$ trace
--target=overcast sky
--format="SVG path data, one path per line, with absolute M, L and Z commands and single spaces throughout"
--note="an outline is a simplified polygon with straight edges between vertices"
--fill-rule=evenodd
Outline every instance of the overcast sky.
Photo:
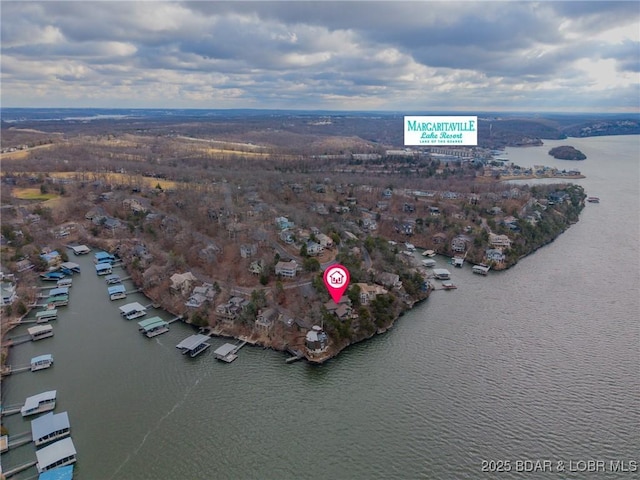
M 1 1 L 1 99 L 3 107 L 230 108 L 285 108 L 308 109 L 423 111 L 442 109 L 474 111 L 638 111 L 640 102 L 640 2 L 589 1 L 585 2 L 378 2 L 266 1 L 255 2 Z

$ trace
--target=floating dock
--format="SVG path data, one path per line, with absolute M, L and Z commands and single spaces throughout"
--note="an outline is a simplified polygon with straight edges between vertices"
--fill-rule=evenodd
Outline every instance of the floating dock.
M 243 341 L 242 343 L 238 344 L 233 344 L 227 343 L 223 345 L 214 351 L 215 357 L 219 360 L 229 363 L 233 362 L 237 357 L 237 353 L 243 346 L 247 344 L 247 341 Z

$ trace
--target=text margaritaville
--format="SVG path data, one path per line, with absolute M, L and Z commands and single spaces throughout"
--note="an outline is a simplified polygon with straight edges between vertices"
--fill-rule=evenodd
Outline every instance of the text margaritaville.
M 419 132 L 474 132 L 476 128 L 475 121 L 471 120 L 466 122 L 419 122 L 416 120 L 407 120 L 407 131 L 412 132 L 412 131 Z

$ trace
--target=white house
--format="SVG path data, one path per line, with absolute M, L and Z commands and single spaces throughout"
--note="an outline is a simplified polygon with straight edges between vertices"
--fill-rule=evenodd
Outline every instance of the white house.
M 278 262 L 275 267 L 275 275 L 280 276 L 287 278 L 294 278 L 296 275 L 298 265 L 295 259 L 287 262 L 283 261 Z

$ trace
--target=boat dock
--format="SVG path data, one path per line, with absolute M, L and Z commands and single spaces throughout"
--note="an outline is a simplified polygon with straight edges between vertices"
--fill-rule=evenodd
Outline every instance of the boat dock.
M 292 356 L 285 359 L 285 361 L 287 364 L 296 362 L 297 361 L 304 359 L 304 355 L 302 351 L 289 348 L 288 347 L 287 352 L 291 354 Z
M 247 341 L 243 341 L 238 344 L 233 344 L 227 343 L 223 345 L 214 351 L 214 356 L 219 360 L 229 363 L 233 362 L 237 357 L 237 353 L 241 348 L 247 344 Z

